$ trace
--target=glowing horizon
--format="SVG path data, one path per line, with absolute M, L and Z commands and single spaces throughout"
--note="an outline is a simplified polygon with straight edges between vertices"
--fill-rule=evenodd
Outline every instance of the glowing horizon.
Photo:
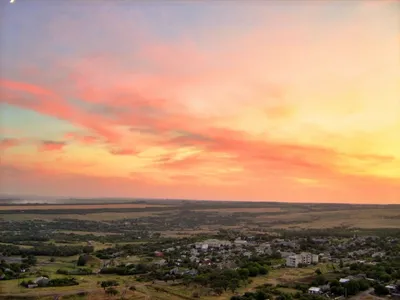
M 304 1 L 227 3 L 221 2 L 168 2 L 136 3 L 123 1 L 112 3 L 67 2 L 52 4 L 35 1 L 17 1 L 11 5 L 3 2 L 0 36 L 1 153 L 0 188 L 3 193 L 75 197 L 130 197 L 299 202 L 400 203 L 400 30 L 398 25 L 399 1 Z

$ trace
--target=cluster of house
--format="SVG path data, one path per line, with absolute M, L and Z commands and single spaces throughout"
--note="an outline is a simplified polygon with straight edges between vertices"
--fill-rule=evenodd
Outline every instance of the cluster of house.
M 309 294 L 320 295 L 327 293 L 330 289 L 330 285 L 328 283 L 327 285 L 323 285 L 318 287 L 311 287 L 307 290 Z M 399 284 L 392 284 L 384 286 L 388 289 L 388 290 L 391 296 L 396 297 L 400 297 L 400 281 Z M 351 281 L 351 280 L 364 279 L 371 281 L 375 281 L 372 279 L 366 278 L 365 274 L 360 274 L 356 276 L 349 276 L 345 278 L 342 278 L 338 281 L 342 284 L 345 284 Z
M 312 242 L 320 245 L 325 244 L 326 246 L 324 252 L 318 253 L 304 252 L 300 252 L 300 246 L 304 238 L 283 239 L 279 238 L 275 238 L 268 242 L 255 240 L 249 238 L 243 239 L 239 237 L 234 240 L 230 240 L 209 239 L 191 244 L 172 247 L 155 252 L 154 255 L 160 259 L 153 262 L 161 267 L 168 263 L 164 258 L 165 253 L 174 253 L 173 263 L 175 267 L 181 267 L 184 261 L 194 263 L 199 267 L 215 265 L 220 268 L 235 268 L 234 262 L 236 257 L 240 256 L 249 258 L 253 256 L 267 254 L 280 253 L 281 257 L 285 259 L 285 266 L 294 268 L 321 262 L 339 262 L 341 259 L 344 262 L 352 262 L 360 253 L 348 252 L 347 258 L 343 258 L 343 254 L 339 258 L 331 255 L 334 250 L 345 246 L 337 238 L 313 238 Z M 382 257 L 386 254 L 378 247 L 375 247 L 369 242 L 377 240 L 375 237 L 354 237 L 350 242 L 354 244 L 363 244 L 368 243 L 373 246 L 368 248 L 368 253 L 374 257 L 378 256 Z M 168 262 L 171 265 L 171 256 Z M 279 267 L 282 265 L 272 266 Z

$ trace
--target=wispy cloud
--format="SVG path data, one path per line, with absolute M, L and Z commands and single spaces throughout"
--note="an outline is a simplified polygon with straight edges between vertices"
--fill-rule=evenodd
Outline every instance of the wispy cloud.
M 66 143 L 65 142 L 55 141 L 41 141 L 39 145 L 39 151 L 59 151 L 63 149 L 66 145 Z

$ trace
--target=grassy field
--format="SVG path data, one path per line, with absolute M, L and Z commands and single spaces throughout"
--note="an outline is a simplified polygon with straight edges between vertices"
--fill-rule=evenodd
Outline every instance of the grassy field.
M 215 203 L 211 201 L 198 203 L 188 201 L 189 205 L 176 202 L 174 206 L 170 203 L 163 206 L 162 202 L 151 204 L 108 204 L 54 205 L 47 204 L 33 205 L 0 205 L 0 219 L 8 221 L 18 221 L 39 219 L 43 220 L 66 219 L 97 221 L 106 221 L 136 218 L 142 218 L 151 216 L 176 217 L 184 211 L 190 211 L 194 213 L 207 213 L 224 216 L 237 214 L 238 222 L 245 224 L 253 224 L 261 227 L 278 228 L 327 228 L 339 226 L 366 228 L 400 228 L 400 205 L 394 206 L 367 206 L 302 204 L 268 203 L 253 203 L 219 202 Z M 33 213 L 39 210 L 54 211 L 54 213 Z M 215 228 L 201 227 L 205 231 L 211 231 Z M 216 226 L 220 228 L 222 224 Z M 188 234 L 193 234 L 189 230 Z M 128 211 L 132 209 L 137 211 Z M 126 213 L 123 209 L 127 209 Z
M 330 228 L 344 225 L 349 227 L 370 228 L 400 228 L 400 218 L 396 218 L 396 216 L 400 215 L 400 207 L 391 208 L 373 209 L 375 210 L 367 209 L 351 210 L 329 211 L 324 211 L 301 213 L 289 213 L 284 215 L 284 220 L 287 221 L 300 222 L 297 224 L 273 224 L 272 228 L 287 228 L 291 227 L 306 228 Z M 277 216 L 265 215 L 255 217 L 259 223 L 261 223 L 279 220 L 282 219 L 282 215 Z

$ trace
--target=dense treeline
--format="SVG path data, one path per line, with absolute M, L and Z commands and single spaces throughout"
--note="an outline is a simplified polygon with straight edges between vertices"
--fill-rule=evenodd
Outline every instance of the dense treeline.
M 72 286 L 79 285 L 78 281 L 74 278 L 70 278 L 66 277 L 64 278 L 58 278 L 52 279 L 45 283 L 40 283 L 39 282 L 38 287 L 55 287 Z M 23 281 L 19 284 L 22 286 L 27 287 L 32 284 L 34 284 L 35 283 L 31 280 L 27 281 Z
M 127 275 L 133 275 L 144 274 L 150 271 L 151 270 L 151 266 L 150 265 L 142 264 L 132 264 L 128 265 L 122 265 L 115 267 L 110 267 L 102 268 L 100 272 L 102 274 L 108 274 Z
M 349 274 L 356 274 L 360 273 L 365 274 L 369 278 L 377 280 L 381 282 L 387 283 L 391 281 L 391 280 L 395 280 L 400 279 L 400 255 L 399 257 L 389 258 L 383 262 L 377 263 L 376 265 L 372 265 L 359 263 L 355 263 L 350 265 L 350 270 L 346 272 Z
M 92 269 L 88 268 L 79 268 L 71 270 L 67 269 L 61 269 L 57 270 L 57 274 L 70 275 L 89 275 L 93 274 L 93 273 Z
M 0 214 L 43 214 L 45 215 L 52 214 L 58 215 L 65 214 L 63 215 L 74 214 L 84 215 L 89 214 L 111 212 L 120 213 L 135 212 L 139 212 L 148 211 L 146 212 L 155 211 L 163 211 L 176 210 L 176 207 L 170 206 L 166 206 L 162 207 L 160 206 L 154 207 L 150 206 L 148 207 L 141 207 L 133 208 L 135 207 L 121 208 L 115 208 L 111 207 L 103 208 L 79 209 L 30 209 L 26 210 L 18 209 L 12 209 L 0 210 Z
M 32 248 L 22 248 L 17 246 L 0 244 L 0 252 L 5 256 L 25 255 L 48 256 L 54 256 L 63 257 L 76 255 L 82 253 L 86 253 L 93 252 L 94 248 L 91 246 L 57 246 L 53 244 L 46 244 L 35 246 Z

